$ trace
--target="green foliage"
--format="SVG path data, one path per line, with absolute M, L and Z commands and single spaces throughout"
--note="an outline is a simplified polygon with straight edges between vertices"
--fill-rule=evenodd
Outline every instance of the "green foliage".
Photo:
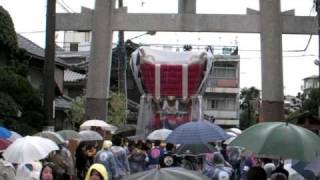
M 18 48 L 16 35 L 13 22 L 8 12 L 1 6 L 0 7 L 0 46 L 1 48 L 5 48 L 6 50 L 10 50 L 10 52 L 15 52 Z
M 18 132 L 23 133 L 29 133 L 37 131 L 41 129 L 43 125 L 44 116 L 41 104 L 41 98 L 39 94 L 35 91 L 28 80 L 24 77 L 20 75 L 15 73 L 12 68 L 4 67 L 0 67 L 0 92 L 2 95 L 0 98 L 2 101 L 1 114 L 3 117 L 3 123 L 9 128 Z M 17 116 L 19 110 L 21 114 L 21 118 Z M 25 128 L 20 128 L 24 126 Z M 29 126 L 29 128 L 26 127 Z
M 0 67 L 0 107 L 1 123 L 10 129 L 18 132 L 22 134 L 31 134 L 41 129 L 43 125 L 44 117 L 42 106 L 41 97 L 38 92 L 35 91 L 27 78 L 28 76 L 28 59 L 25 51 L 18 48 L 17 38 L 11 18 L 7 11 L 0 6 L 0 53 L 4 59 L 0 59 L 5 65 Z
M 320 89 L 318 88 L 316 88 L 311 90 L 309 95 L 307 99 L 305 99 L 302 106 L 302 110 L 305 111 L 309 111 L 312 115 L 317 116 L 318 116 L 318 108 L 320 104 Z
M 1 119 L 5 119 L 9 117 L 9 118 L 17 116 L 19 109 L 19 107 L 12 97 L 7 94 L 8 93 L 0 92 L 0 109 L 1 109 L 0 113 L 0 117 Z
M 120 127 L 126 124 L 126 117 L 127 119 L 126 110 L 126 99 L 124 94 L 119 92 L 118 92 L 116 93 L 111 93 L 110 106 L 109 105 L 110 109 L 109 116 L 107 121 L 112 124 L 118 127 Z
M 79 96 L 72 100 L 70 109 L 68 110 L 66 110 L 67 118 L 72 125 L 74 126 L 78 126 L 84 121 L 85 113 L 85 97 L 83 96 Z
M 259 100 L 260 94 L 259 90 L 254 87 L 250 87 L 252 88 L 243 88 L 241 91 L 240 96 L 240 100 L 241 102 L 240 107 L 242 111 L 240 115 L 240 127 L 241 129 L 245 129 L 249 127 L 254 124 L 255 124 L 256 120 L 255 107 L 254 109 L 252 102 L 257 102 L 258 98 Z
M 28 108 L 30 102 L 32 102 L 32 105 L 40 105 L 41 103 L 40 98 L 36 96 L 35 92 L 29 81 L 24 77 L 17 74 L 11 69 L 10 68 L 2 67 L 4 68 L 0 68 L 0 92 L 3 92 L 8 94 L 19 104 L 24 107 Z M 34 102 L 37 101 L 37 103 Z
M 106 121 L 109 123 L 114 125 L 118 127 L 125 125 L 126 121 L 126 101 L 124 94 L 120 93 L 113 93 L 112 91 L 109 106 L 109 113 Z M 74 126 L 79 126 L 85 119 L 85 98 L 83 95 L 72 100 L 71 106 L 69 110 L 66 110 L 67 118 L 73 125 Z

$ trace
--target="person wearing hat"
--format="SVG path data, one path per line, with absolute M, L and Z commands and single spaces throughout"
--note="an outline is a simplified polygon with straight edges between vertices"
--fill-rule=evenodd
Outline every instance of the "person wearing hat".
M 118 175 L 116 168 L 116 162 L 113 154 L 110 149 L 112 146 L 112 142 L 108 140 L 106 140 L 103 142 L 103 146 L 101 150 L 99 151 L 98 152 L 95 159 L 95 163 L 99 163 L 104 165 L 107 171 L 108 177 L 109 180 L 112 180 L 117 179 Z
M 96 163 L 92 165 L 91 166 L 88 171 L 86 175 L 85 180 L 108 180 L 108 174 L 104 165 Z

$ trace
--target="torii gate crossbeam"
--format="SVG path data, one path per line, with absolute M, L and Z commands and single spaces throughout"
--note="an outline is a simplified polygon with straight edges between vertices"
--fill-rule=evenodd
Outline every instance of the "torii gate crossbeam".
M 112 37 L 113 31 L 121 30 L 126 31 L 148 31 L 195 32 L 225 32 L 248 33 L 260 33 L 261 44 L 262 70 L 262 107 L 261 116 L 264 121 L 283 121 L 283 84 L 282 61 L 282 34 L 317 34 L 318 30 L 316 18 L 304 16 L 285 15 L 280 13 L 280 0 L 260 0 L 260 12 L 244 15 L 206 14 L 196 14 L 196 0 L 179 0 L 179 10 L 178 14 L 149 14 L 127 13 L 126 8 L 116 9 L 114 0 L 96 0 L 94 11 L 86 10 L 82 13 L 66 14 L 57 14 L 56 21 L 56 30 L 92 31 L 91 59 L 89 63 L 89 71 L 86 95 L 87 99 L 86 112 L 89 118 L 94 118 L 105 119 L 107 113 L 106 104 L 107 100 L 106 98 L 109 93 L 109 86 L 111 66 L 111 59 Z

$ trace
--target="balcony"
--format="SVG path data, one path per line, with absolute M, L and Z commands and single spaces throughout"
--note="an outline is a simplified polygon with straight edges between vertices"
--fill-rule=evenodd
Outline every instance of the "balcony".
M 209 116 L 213 116 L 217 119 L 238 119 L 238 111 L 234 110 L 233 111 L 231 110 L 205 110 L 204 113 L 205 114 Z
M 239 80 L 235 79 L 231 79 L 215 78 L 209 78 L 207 82 L 207 85 L 206 92 L 211 93 L 209 92 L 222 93 L 239 93 Z

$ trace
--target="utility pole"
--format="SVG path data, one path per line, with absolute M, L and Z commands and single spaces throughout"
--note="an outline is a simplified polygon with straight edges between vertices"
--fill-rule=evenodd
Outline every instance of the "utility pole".
M 319 71 L 318 84 L 318 88 L 320 88 L 320 63 L 319 65 L 320 57 L 320 0 L 315 0 L 317 14 L 318 26 L 318 65 L 317 63 Z M 320 111 L 320 108 L 319 109 Z
M 315 60 L 315 63 L 318 67 L 319 74 L 318 75 L 318 87 L 320 90 L 320 0 L 314 0 L 314 2 L 316 6 L 317 15 L 318 25 L 318 58 L 319 59 Z M 318 105 L 318 117 L 320 117 L 320 105 Z
M 125 101 L 126 108 L 127 110 L 127 92 L 126 73 L 126 49 L 124 41 L 124 31 L 122 30 L 120 30 L 118 36 L 119 40 L 118 38 L 118 90 L 125 95 L 125 97 L 126 103 Z M 123 7 L 123 0 L 118 0 L 119 9 Z
M 44 86 L 44 103 L 45 115 L 46 125 L 49 131 L 50 130 L 54 130 L 55 123 L 53 115 L 54 108 L 53 104 L 54 100 L 55 87 L 54 76 L 55 66 L 54 62 L 55 56 L 55 22 L 56 4 L 56 0 L 47 0 L 47 5 L 46 26 L 46 38 L 45 55 L 44 76 L 43 82 Z
M 125 84 L 124 82 L 125 78 L 125 66 L 124 68 L 125 62 L 125 55 L 124 38 L 124 32 L 123 30 L 119 30 L 118 35 L 118 88 L 119 92 L 124 92 Z M 123 0 L 118 0 L 119 8 L 122 8 L 123 6 Z

